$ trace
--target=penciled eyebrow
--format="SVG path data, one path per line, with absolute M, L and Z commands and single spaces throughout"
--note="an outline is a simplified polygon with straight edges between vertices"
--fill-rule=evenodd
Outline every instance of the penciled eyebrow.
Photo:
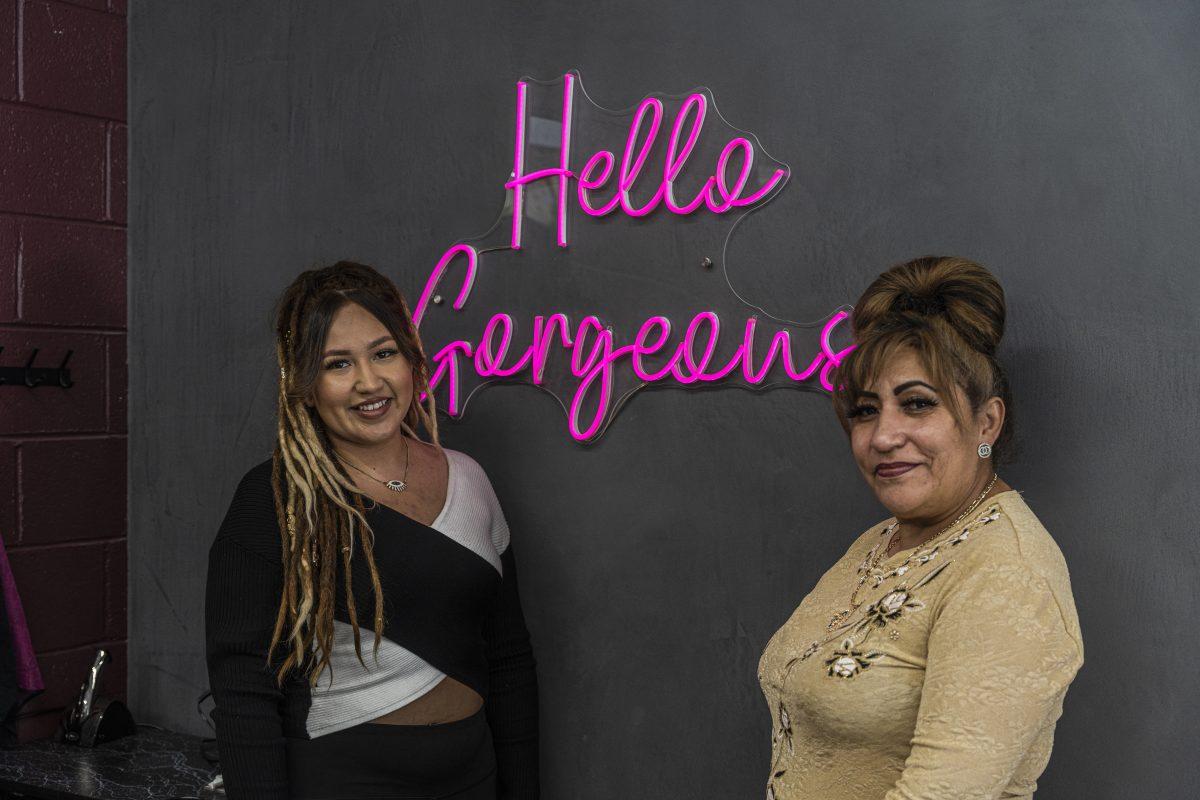
M 393 336 L 387 335 L 388 336 L 381 337 L 368 344 L 365 349 L 369 350 L 374 348 L 385 342 L 393 340 Z M 352 355 L 351 351 L 347 350 L 327 350 L 323 355 L 323 357 L 328 357 L 338 355 Z
M 935 393 L 938 393 L 936 388 L 923 381 L 917 380 L 912 380 L 899 385 L 893 390 L 893 394 L 897 396 L 901 394 L 905 391 L 916 386 L 922 386 Z M 879 395 L 873 392 L 867 391 L 862 391 L 858 393 L 858 397 L 879 400 Z
M 923 381 L 917 380 L 912 380 L 899 385 L 894 389 L 893 393 L 898 396 L 905 391 L 916 386 L 922 386 L 937 394 L 937 389 L 934 387 Z

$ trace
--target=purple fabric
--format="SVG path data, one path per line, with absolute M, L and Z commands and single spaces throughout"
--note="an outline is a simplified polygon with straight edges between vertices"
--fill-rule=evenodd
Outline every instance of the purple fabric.
M 40 691 L 44 689 L 44 685 L 31 642 L 23 609 L 2 541 L 0 539 L 0 587 L 3 593 L 4 608 L 8 616 L 8 625 L 13 643 L 13 653 L 18 684 L 19 688 L 26 691 Z

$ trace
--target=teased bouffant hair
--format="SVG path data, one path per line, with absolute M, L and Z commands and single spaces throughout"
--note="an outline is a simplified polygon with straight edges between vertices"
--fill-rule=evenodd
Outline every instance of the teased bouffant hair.
M 996 355 L 1005 328 L 1006 306 L 1003 288 L 985 267 L 964 258 L 925 256 L 895 266 L 880 275 L 863 293 L 851 314 L 855 349 L 844 358 L 835 379 L 834 406 L 845 428 L 849 413 L 863 391 L 872 384 L 890 358 L 905 347 L 914 351 L 938 387 L 959 386 L 963 391 L 970 409 L 960 408 L 953 392 L 945 392 L 951 412 L 961 424 L 967 411 L 974 413 L 991 397 L 999 397 L 1006 407 L 1005 423 L 994 446 L 994 457 L 1010 455 L 1013 415 L 1013 404 L 1007 376 Z
M 287 653 L 275 673 L 280 684 L 291 669 L 303 669 L 312 685 L 330 663 L 338 563 L 342 564 L 346 603 L 351 620 L 356 653 L 362 662 L 358 621 L 350 577 L 350 564 L 357 529 L 374 590 L 374 650 L 378 652 L 384 624 L 382 588 L 373 554 L 373 539 L 361 497 L 336 455 L 317 410 L 309 405 L 319 379 L 325 342 L 336 312 L 348 303 L 356 303 L 380 320 L 413 370 L 413 398 L 395 398 L 399 408 L 409 400 L 402 423 L 403 433 L 418 439 L 420 428 L 435 445 L 438 441 L 434 399 L 428 390 L 429 366 L 408 307 L 394 283 L 369 266 L 343 261 L 330 266 L 301 273 L 283 293 L 275 309 L 275 340 L 279 371 L 277 437 L 273 460 L 272 483 L 282 544 L 283 588 L 267 660 L 279 646 Z

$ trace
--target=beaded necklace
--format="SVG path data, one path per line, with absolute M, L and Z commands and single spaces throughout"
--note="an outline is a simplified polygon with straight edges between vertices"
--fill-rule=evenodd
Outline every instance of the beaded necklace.
M 887 547 L 900 523 L 896 521 L 886 528 L 881 534 L 884 539 L 873 547 L 857 570 L 859 579 L 851 594 L 848 607 L 834 614 L 826 627 L 827 631 L 833 631 L 838 628 L 860 607 L 861 602 L 856 598 L 869 577 L 874 580 L 872 588 L 878 587 L 886 578 L 896 575 L 902 575 L 917 564 L 922 564 L 929 560 L 929 549 L 923 550 L 917 549 L 901 564 L 886 573 L 880 571 L 879 566 L 886 557 Z M 960 516 L 941 531 L 925 541 L 934 541 L 956 527 L 983 502 L 999 477 L 993 472 L 993 476 L 983 491 Z M 932 548 L 935 553 L 940 543 Z
M 973 521 L 954 535 L 916 552 L 901 564 L 886 571 L 880 570 L 877 565 L 869 564 L 875 552 L 874 548 L 859 568 L 859 573 L 867 575 L 861 582 L 871 579 L 872 588 L 876 588 L 889 578 L 903 575 L 914 567 L 924 564 L 937 558 L 942 547 L 947 546 L 954 546 L 966 540 L 975 529 L 991 523 L 1000 517 L 999 506 L 992 506 L 978 519 Z M 829 635 L 822 639 L 812 641 L 799 655 L 792 658 L 787 665 L 788 673 L 795 663 L 805 661 L 827 644 L 841 636 L 846 636 L 846 630 L 850 623 L 844 622 L 837 627 L 829 631 Z M 917 585 L 904 590 L 906 593 L 926 582 L 943 568 L 938 567 L 918 581 Z M 894 524 L 882 532 L 880 536 L 885 536 L 896 526 Z M 867 618 L 875 607 L 871 606 L 868 610 Z M 885 597 L 881 603 L 887 604 L 889 598 Z M 859 621 L 859 626 L 866 623 Z M 876 546 L 883 546 L 883 542 Z

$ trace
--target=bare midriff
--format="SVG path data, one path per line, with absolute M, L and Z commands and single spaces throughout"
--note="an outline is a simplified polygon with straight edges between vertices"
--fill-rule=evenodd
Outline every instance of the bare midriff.
M 447 676 L 433 689 L 414 701 L 385 715 L 370 721 L 377 724 L 410 725 L 430 725 L 443 724 L 467 718 L 476 713 L 483 705 L 483 698 L 476 692 L 460 682 Z

